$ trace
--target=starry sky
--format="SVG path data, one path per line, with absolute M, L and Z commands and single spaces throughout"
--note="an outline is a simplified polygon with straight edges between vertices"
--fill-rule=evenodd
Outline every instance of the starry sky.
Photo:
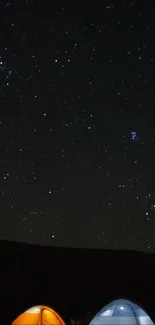
M 38 244 L 90 248 L 140 250 L 155 253 L 155 167 L 155 157 L 154 153 L 155 135 L 155 4 L 148 0 L 108 0 L 97 3 L 93 2 L 87 6 L 83 3 L 66 1 L 61 2 L 25 0 L 15 1 L 3 0 L 1 6 L 0 35 L 0 135 L 1 142 L 0 151 L 0 238 Z

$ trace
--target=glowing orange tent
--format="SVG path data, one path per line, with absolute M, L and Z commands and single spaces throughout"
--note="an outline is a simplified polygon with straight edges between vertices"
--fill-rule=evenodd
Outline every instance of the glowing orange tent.
M 43 325 L 47 324 L 52 325 L 65 325 L 65 323 L 61 317 L 52 309 L 46 306 L 36 306 L 29 309 L 19 316 L 12 324 L 13 325 Z

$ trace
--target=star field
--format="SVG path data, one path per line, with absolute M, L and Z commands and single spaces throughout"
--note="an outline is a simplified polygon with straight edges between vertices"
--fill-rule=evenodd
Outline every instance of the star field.
M 59 2 L 54 3 L 28 0 L 22 1 L 6 1 L 2 3 L 0 27 L 1 32 L 0 53 L 0 135 L 1 139 L 0 158 L 0 200 L 1 204 L 0 221 L 0 238 L 48 245 L 113 249 L 130 249 L 155 252 L 155 189 L 154 185 L 155 173 L 155 157 L 154 153 L 155 139 L 155 94 L 154 90 L 155 60 L 154 34 L 155 30 L 155 8 L 149 1 L 127 0 L 107 1 L 101 5 L 92 4 L 88 7 L 68 1 L 66 5 Z

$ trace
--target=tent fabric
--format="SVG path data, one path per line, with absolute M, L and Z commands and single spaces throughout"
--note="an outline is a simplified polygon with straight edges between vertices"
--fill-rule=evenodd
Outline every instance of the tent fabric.
M 101 309 L 95 316 L 92 320 L 89 325 L 127 325 L 125 324 L 132 325 L 154 325 L 154 324 L 151 319 L 148 315 L 141 307 L 134 303 L 128 300 L 124 299 L 119 299 L 113 301 Z
M 17 318 L 12 324 L 13 325 L 43 325 L 47 324 L 52 325 L 65 325 L 65 323 L 58 313 L 57 313 L 52 309 L 46 306 L 35 306 L 27 310 Z
M 30 308 L 23 313 L 27 314 L 36 314 L 40 313 L 41 307 L 42 306 L 35 306 L 31 308 Z

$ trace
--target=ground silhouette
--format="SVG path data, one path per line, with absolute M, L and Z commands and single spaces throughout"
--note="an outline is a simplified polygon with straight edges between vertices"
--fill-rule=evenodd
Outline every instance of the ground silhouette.
M 0 248 L 1 288 L 0 292 L 1 298 L 1 323 L 6 325 L 11 323 L 18 315 L 33 305 L 43 304 L 54 308 L 64 319 L 69 325 L 70 319 L 79 319 L 88 313 L 94 314 L 108 302 L 113 299 L 122 297 L 130 299 L 138 303 L 149 313 L 153 320 L 155 320 L 155 301 L 154 297 L 155 291 L 155 255 L 141 252 L 128 251 L 83 249 L 46 247 L 6 241 L 0 241 Z

